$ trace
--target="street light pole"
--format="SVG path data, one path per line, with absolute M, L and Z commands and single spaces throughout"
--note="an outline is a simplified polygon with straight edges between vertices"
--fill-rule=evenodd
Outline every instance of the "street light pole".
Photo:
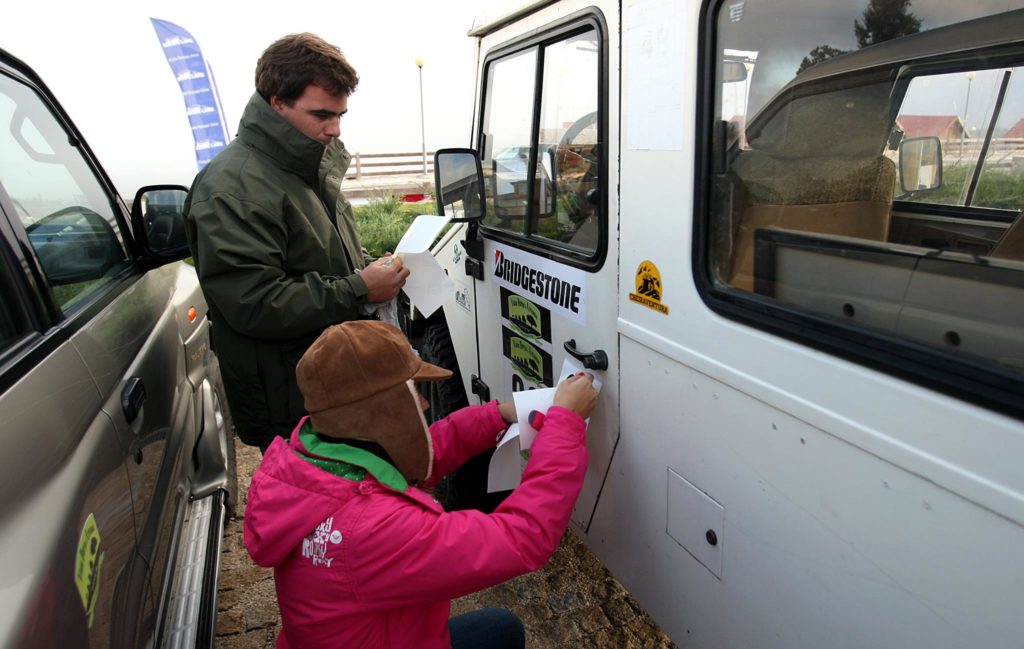
M 425 177 L 427 174 L 427 165 L 425 139 L 425 126 L 424 111 L 423 90 L 422 69 L 425 62 L 422 57 L 416 57 L 415 62 L 419 70 L 420 109 L 421 115 L 421 140 L 422 162 L 422 172 Z
M 976 74 L 974 70 L 966 72 L 968 83 L 964 109 L 964 122 L 960 140 L 960 162 L 963 163 L 963 153 L 965 134 L 968 129 L 967 123 L 972 80 Z

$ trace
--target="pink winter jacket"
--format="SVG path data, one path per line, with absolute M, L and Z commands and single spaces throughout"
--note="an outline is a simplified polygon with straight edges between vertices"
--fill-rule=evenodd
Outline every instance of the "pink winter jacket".
M 587 461 L 584 421 L 573 411 L 551 406 L 533 447 L 520 486 L 490 515 L 473 510 L 446 513 L 429 494 L 413 486 L 400 493 L 377 481 L 370 473 L 358 483 L 320 469 L 298 455 L 300 422 L 288 442 L 279 438 L 272 443 L 251 482 L 244 520 L 244 542 L 255 563 L 273 567 L 283 626 L 276 643 L 279 648 L 384 648 L 449 649 L 450 600 L 491 586 L 546 565 L 561 539 L 583 482 Z M 506 428 L 494 401 L 486 405 L 464 408 L 430 427 L 435 453 L 431 483 L 495 444 L 496 435 Z

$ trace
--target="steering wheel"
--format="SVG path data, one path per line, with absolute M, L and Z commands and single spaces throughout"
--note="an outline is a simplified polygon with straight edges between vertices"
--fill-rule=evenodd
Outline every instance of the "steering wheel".
M 597 144 L 593 145 L 587 154 L 581 154 L 571 148 L 575 140 L 583 131 L 597 123 L 598 111 L 593 111 L 582 116 L 573 122 L 562 135 L 558 142 L 560 162 L 571 159 L 576 162 L 571 166 L 583 168 L 583 174 L 577 177 L 575 188 L 566 195 L 570 221 L 579 224 L 592 214 L 599 198 L 597 187 L 599 161 L 596 151 Z
M 590 126 L 596 124 L 598 115 L 597 110 L 582 116 L 572 123 L 563 134 L 559 141 L 559 146 L 565 146 L 571 144 L 581 132 Z

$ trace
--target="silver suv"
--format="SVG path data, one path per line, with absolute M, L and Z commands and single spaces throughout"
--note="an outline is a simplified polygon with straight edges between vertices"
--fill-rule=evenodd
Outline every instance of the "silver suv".
M 215 356 L 211 353 L 207 308 L 193 269 L 181 261 L 188 253 L 180 210 L 187 190 L 183 187 L 159 186 L 140 189 L 129 213 L 85 142 L 43 83 L 27 66 L 0 49 L 0 368 L 0 477 L 0 647 L 183 647 L 212 645 L 216 606 L 216 582 L 223 524 L 235 504 L 234 439 Z

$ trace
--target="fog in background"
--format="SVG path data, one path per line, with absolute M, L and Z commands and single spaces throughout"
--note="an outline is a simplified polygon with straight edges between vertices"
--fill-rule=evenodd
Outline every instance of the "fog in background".
M 181 93 L 149 18 L 174 22 L 192 34 L 213 72 L 231 135 L 235 134 L 244 107 L 254 91 L 254 73 L 257 57 L 271 42 L 286 34 L 309 31 L 340 47 L 361 77 L 341 126 L 341 137 L 350 151 L 368 153 L 420 151 L 422 142 L 418 57 L 425 59 L 422 71 L 426 150 L 450 146 L 469 146 L 476 41 L 466 35 L 477 16 L 490 15 L 509 3 L 504 0 L 446 0 L 442 4 L 407 0 L 343 1 L 318 4 L 257 1 L 241 4 L 203 0 L 103 0 L 85 3 L 57 0 L 53 2 L 20 2 L 5 8 L 0 28 L 0 47 L 34 67 L 67 110 L 123 196 L 130 200 L 140 185 L 162 183 L 190 184 L 197 170 L 193 140 Z

